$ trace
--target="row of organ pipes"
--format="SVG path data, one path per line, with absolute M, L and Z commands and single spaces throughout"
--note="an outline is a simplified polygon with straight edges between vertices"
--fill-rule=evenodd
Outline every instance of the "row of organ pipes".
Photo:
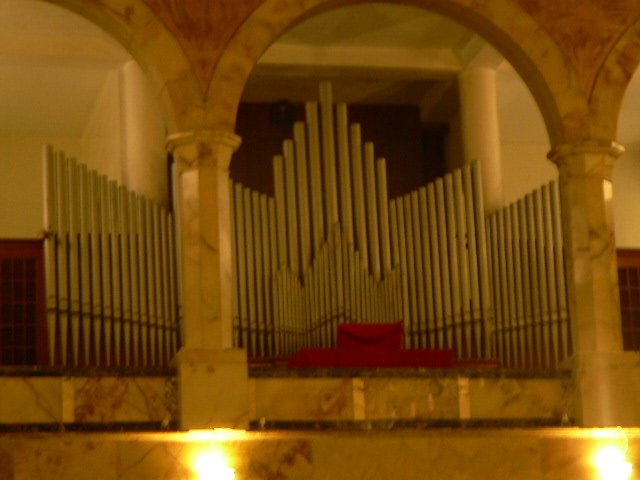
M 77 162 L 63 153 L 47 145 L 43 153 L 45 180 L 45 233 L 48 360 L 52 365 L 71 367 L 166 367 L 180 347 L 179 307 L 174 219 L 169 212 L 157 204 Z
M 234 280 L 234 345 L 247 349 L 251 358 L 274 358 L 291 355 L 302 347 L 335 347 L 336 323 L 404 322 L 405 348 L 454 348 L 459 358 L 494 357 L 526 337 L 527 328 L 503 328 L 508 320 L 494 317 L 494 271 L 489 257 L 486 227 L 478 165 L 467 165 L 399 198 L 388 199 L 385 158 L 376 158 L 372 142 L 363 142 L 360 124 L 349 124 L 346 104 L 333 104 L 331 84 L 320 83 L 320 101 L 305 104 L 305 122 L 295 122 L 292 139 L 284 140 L 282 154 L 273 157 L 274 197 L 258 192 L 232 181 Z M 561 247 L 550 260 L 557 269 L 545 273 L 564 275 L 558 268 L 557 258 L 562 259 Z M 523 313 L 518 323 L 534 323 L 538 320 Z M 552 234 L 553 240 L 562 243 L 558 235 Z

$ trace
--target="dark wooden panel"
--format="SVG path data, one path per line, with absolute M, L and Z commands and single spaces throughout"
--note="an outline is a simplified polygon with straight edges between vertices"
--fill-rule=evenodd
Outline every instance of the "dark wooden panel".
M 47 343 L 45 309 L 43 255 L 43 245 L 41 240 L 0 240 L 0 365 L 30 365 L 45 364 L 47 360 Z
M 623 345 L 625 350 L 640 350 L 640 250 L 625 250 L 617 251 L 618 265 L 618 270 L 622 324 Z

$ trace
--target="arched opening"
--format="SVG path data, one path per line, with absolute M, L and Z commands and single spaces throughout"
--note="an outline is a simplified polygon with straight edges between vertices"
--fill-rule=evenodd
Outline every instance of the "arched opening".
M 638 132 L 638 106 L 640 102 L 640 75 L 637 70 L 628 85 L 623 98 L 618 119 L 618 141 L 625 149 L 624 154 L 616 161 L 613 171 L 613 208 L 615 223 L 615 238 L 617 251 L 622 321 L 623 342 L 625 350 L 640 350 L 640 319 L 639 300 L 640 288 L 638 276 L 640 268 L 640 223 L 635 206 L 640 202 L 640 136 Z
M 451 20 L 420 8 L 380 3 L 373 3 L 340 8 L 312 18 L 294 27 L 275 42 L 260 58 L 248 79 L 242 97 L 236 130 L 244 140 L 231 165 L 232 176 L 257 189 L 272 192 L 272 185 L 260 185 L 270 179 L 270 166 L 256 157 L 269 158 L 280 151 L 281 136 L 290 134 L 290 127 L 269 120 L 268 109 L 278 101 L 285 100 L 294 106 L 289 122 L 301 119 L 300 107 L 305 101 L 316 99 L 319 81 L 332 81 L 335 100 L 348 103 L 355 111 L 361 106 L 401 105 L 412 110 L 413 123 L 428 129 L 441 127 L 449 131 L 440 164 L 425 166 L 441 173 L 463 163 L 464 155 L 460 130 L 460 109 L 458 77 L 478 57 L 495 71 L 503 175 L 504 205 L 557 176 L 555 167 L 545 159 L 550 145 L 543 118 L 530 91 L 508 61 L 470 30 Z M 404 192 L 434 175 L 416 169 L 406 172 L 412 178 L 398 179 L 392 191 Z M 280 127 L 279 133 L 272 134 L 264 129 Z M 252 109 L 254 104 L 262 104 L 262 113 Z M 413 144 L 424 141 L 414 132 Z M 382 155 L 392 151 L 394 147 L 386 147 Z M 357 122 L 366 116 L 356 114 Z M 410 145 L 417 151 L 421 147 Z
M 287 184 L 300 184 L 299 166 L 287 173 L 287 148 L 281 141 L 291 137 L 295 121 L 310 129 L 308 111 L 302 102 L 316 100 L 320 80 L 329 80 L 333 86 L 333 101 L 348 103 L 349 120 L 361 124 L 362 142 L 371 141 L 375 145 L 375 158 L 386 158 L 386 191 L 378 206 L 389 200 L 389 212 L 378 212 L 379 218 L 389 215 L 389 233 L 372 232 L 375 240 L 341 239 L 361 255 L 364 242 L 370 251 L 387 234 L 390 244 L 406 241 L 406 246 L 388 255 L 411 280 L 398 288 L 404 305 L 389 316 L 410 321 L 420 333 L 412 333 L 411 347 L 453 347 L 461 359 L 481 356 L 478 351 L 491 342 L 492 356 L 497 357 L 500 349 L 501 361 L 512 366 L 552 365 L 566 355 L 569 342 L 566 332 L 563 345 L 544 346 L 544 351 L 515 353 L 512 346 L 549 334 L 560 327 L 549 322 L 536 333 L 524 326 L 524 316 L 550 316 L 550 313 L 535 310 L 538 299 L 527 293 L 528 272 L 525 276 L 514 266 L 526 247 L 519 245 L 515 254 L 509 239 L 506 244 L 484 245 L 494 249 L 495 267 L 487 256 L 486 277 L 498 278 L 483 294 L 481 286 L 459 286 L 468 280 L 460 265 L 477 260 L 478 252 L 455 242 L 480 225 L 465 226 L 463 222 L 450 229 L 433 218 L 432 227 L 448 238 L 430 237 L 429 214 L 419 213 L 422 195 L 427 199 L 430 183 L 436 196 L 450 192 L 452 201 L 443 201 L 441 211 L 445 210 L 454 224 L 458 214 L 451 205 L 458 194 L 464 203 L 468 197 L 461 191 L 447 190 L 446 182 L 456 182 L 454 170 L 478 159 L 498 202 L 490 208 L 495 213 L 496 230 L 512 211 L 522 220 L 534 215 L 537 201 L 541 208 L 551 201 L 540 191 L 528 207 L 522 197 L 556 177 L 555 167 L 546 160 L 550 145 L 542 116 L 529 90 L 510 64 L 483 40 L 465 27 L 427 10 L 394 4 L 370 3 L 334 9 L 301 22 L 286 33 L 260 57 L 245 85 L 235 131 L 243 137 L 243 145 L 231 161 L 231 178 L 243 186 L 235 190 L 235 228 L 246 231 L 236 236 L 240 259 L 235 259 L 254 273 L 241 273 L 237 292 L 246 307 L 238 306 L 235 315 L 237 344 L 258 356 L 271 347 L 259 345 L 268 331 L 268 322 L 258 317 L 270 309 L 281 308 L 268 303 L 270 294 L 278 302 L 278 293 L 270 293 L 266 281 L 249 277 L 264 268 L 264 258 L 272 253 L 263 248 L 271 219 L 268 209 L 251 198 L 275 195 L 274 212 L 282 205 L 308 202 L 303 211 L 312 212 L 313 200 L 299 200 L 300 192 Z M 500 328 L 514 332 L 497 339 L 471 328 L 471 295 L 486 295 L 484 307 L 512 302 L 513 316 L 504 311 Z M 359 307 L 329 304 L 321 315 L 340 317 L 336 323 L 376 323 L 360 311 Z M 283 212 L 281 219 L 272 219 L 276 228 L 315 229 L 317 213 Z M 508 290 L 518 284 L 519 297 L 496 291 L 501 273 L 500 262 L 512 260 L 503 270 L 512 272 Z M 269 262 L 273 276 L 292 266 L 290 254 L 275 250 Z M 335 336 L 324 317 L 306 329 L 315 329 L 321 343 L 331 344 Z M 301 252 L 301 258 L 310 258 L 309 269 L 319 268 L 312 261 L 320 250 L 306 255 L 300 238 L 283 236 L 274 243 L 284 242 Z M 302 279 L 300 285 L 287 284 L 283 299 L 316 280 L 300 269 L 292 277 Z M 315 182 L 325 187 L 334 181 L 318 170 L 320 177 L 308 172 L 308 180 L 302 182 L 312 192 Z M 440 323 L 456 318 L 456 327 L 451 327 L 455 345 L 447 343 Z M 451 256 L 443 260 L 425 243 L 442 241 Z M 352 207 L 346 208 L 341 186 L 332 186 L 341 215 Z M 344 198 L 352 197 L 356 204 L 357 181 L 351 178 Z M 274 182 L 269 158 L 283 154 Z M 562 259 L 540 258 L 554 269 L 561 269 Z M 267 212 L 265 227 L 246 221 Z M 282 308 L 291 308 L 298 315 L 307 299 L 290 306 L 283 300 Z M 415 222 L 399 234 L 399 217 L 406 215 L 406 223 Z M 485 93 L 495 99 L 491 105 L 476 103 Z M 509 211 L 504 208 L 522 198 L 522 213 L 516 205 Z M 482 152 L 490 149 L 490 163 L 483 165 Z M 373 221 L 366 212 L 363 229 L 369 229 Z M 346 176 L 336 163 L 338 184 Z M 469 140 L 468 129 L 484 132 Z M 326 296 L 338 295 L 328 283 Z M 537 289 L 535 295 L 547 298 L 548 292 Z M 326 212 L 320 214 L 329 225 L 332 221 Z M 361 267 L 375 277 L 373 266 Z M 372 190 L 380 177 L 370 181 Z M 485 122 L 493 124 L 493 130 L 487 130 Z M 340 229 L 344 229 L 344 219 L 340 217 Z M 435 271 L 432 264 L 443 261 Z M 418 206 L 412 209 L 412 196 Z
M 0 128 L 0 239 L 11 239 L 10 245 L 36 244 L 36 252 L 46 248 L 46 285 L 37 286 L 38 302 L 47 296 L 47 307 L 28 304 L 33 296 L 33 279 L 25 277 L 29 260 L 2 255 L 3 288 L 2 301 L 3 329 L 0 333 L 0 364 L 34 363 L 32 351 L 19 345 L 38 342 L 38 362 L 82 366 L 91 364 L 107 366 L 122 365 L 133 358 L 133 348 L 123 340 L 132 336 L 134 322 L 143 322 L 139 307 L 134 321 L 133 277 L 135 258 L 124 239 L 136 215 L 146 215 L 127 203 L 131 198 L 150 209 L 169 208 L 169 174 L 164 146 L 168 126 L 145 73 L 125 48 L 93 23 L 61 7 L 37 0 L 9 0 L 0 5 L 0 101 L 3 111 Z M 57 153 L 48 155 L 43 162 L 43 145 L 50 145 Z M 37 336 L 32 328 L 36 313 L 40 319 Z M 135 293 L 137 299 L 152 298 L 150 293 Z

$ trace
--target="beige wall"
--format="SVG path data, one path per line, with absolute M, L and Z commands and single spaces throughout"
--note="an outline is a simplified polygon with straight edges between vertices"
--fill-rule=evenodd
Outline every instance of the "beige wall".
M 513 71 L 504 68 L 499 70 L 498 81 L 498 95 L 502 95 L 500 118 L 502 143 L 501 148 L 504 204 L 506 205 L 522 197 L 527 193 L 558 177 L 557 169 L 553 163 L 546 159 L 550 146 L 545 137 L 545 128 L 544 123 L 530 93 L 522 81 Z M 614 197 L 614 212 L 616 247 L 621 248 L 640 248 L 640 146 L 625 145 L 626 138 L 622 138 L 626 153 L 616 162 L 613 175 Z M 632 108 L 637 99 L 626 97 L 623 110 Z M 620 128 L 624 137 L 626 117 L 622 114 Z M 525 142 L 527 135 L 538 141 L 529 143 Z
M 526 194 L 556 178 L 558 174 L 556 166 L 546 158 L 549 148 L 545 145 L 515 145 L 503 144 L 501 148 L 504 204 L 507 205 L 521 198 Z
M 79 138 L 57 137 L 0 137 L 0 238 L 36 238 L 40 236 L 43 229 L 43 169 L 42 150 L 44 144 L 50 144 L 64 150 L 69 155 L 78 157 L 82 149 L 81 142 Z
M 614 168 L 613 177 L 614 213 L 616 245 L 619 248 L 640 248 L 640 148 L 633 150 L 629 150 L 617 160 Z
M 120 90 L 122 129 L 122 148 L 124 162 L 122 180 L 125 185 L 164 206 L 168 206 L 168 178 L 165 145 L 167 130 L 163 122 L 158 103 L 151 93 L 150 86 L 142 70 L 133 60 L 125 64 L 120 70 Z
M 0 138 L 0 238 L 34 238 L 39 236 L 43 228 L 43 192 L 42 149 L 44 144 L 48 144 L 107 176 L 122 183 L 163 205 L 167 205 L 167 178 L 166 159 L 164 151 L 165 129 L 154 98 L 150 94 L 146 79 L 137 64 L 131 62 L 118 69 L 109 72 L 82 134 L 75 137 L 13 136 Z
M 121 105 L 120 81 L 119 70 L 114 69 L 107 74 L 102 88 L 96 99 L 92 112 L 85 126 L 82 136 L 82 155 L 80 161 L 93 169 L 113 180 L 122 181 L 122 151 L 121 128 L 122 118 L 120 109 Z
M 162 205 L 167 205 L 167 173 L 165 149 L 166 131 L 156 100 L 150 92 L 149 84 L 139 66 L 133 61 L 128 61 L 120 69 L 110 71 L 95 104 L 94 109 L 83 133 L 83 151 L 82 162 L 99 172 Z

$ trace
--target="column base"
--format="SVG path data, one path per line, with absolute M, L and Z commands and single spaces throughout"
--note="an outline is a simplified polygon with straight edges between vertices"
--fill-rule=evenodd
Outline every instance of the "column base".
M 246 352 L 241 349 L 198 349 L 182 348 L 174 359 L 178 370 L 178 388 L 179 428 L 183 430 L 221 428 L 247 429 L 249 424 L 248 379 L 248 366 Z
M 610 353 L 593 353 L 573 358 L 573 385 L 577 419 L 580 426 L 589 427 L 634 426 L 640 425 L 640 409 L 638 409 L 638 400 L 640 396 L 640 352 L 612 352 Z

